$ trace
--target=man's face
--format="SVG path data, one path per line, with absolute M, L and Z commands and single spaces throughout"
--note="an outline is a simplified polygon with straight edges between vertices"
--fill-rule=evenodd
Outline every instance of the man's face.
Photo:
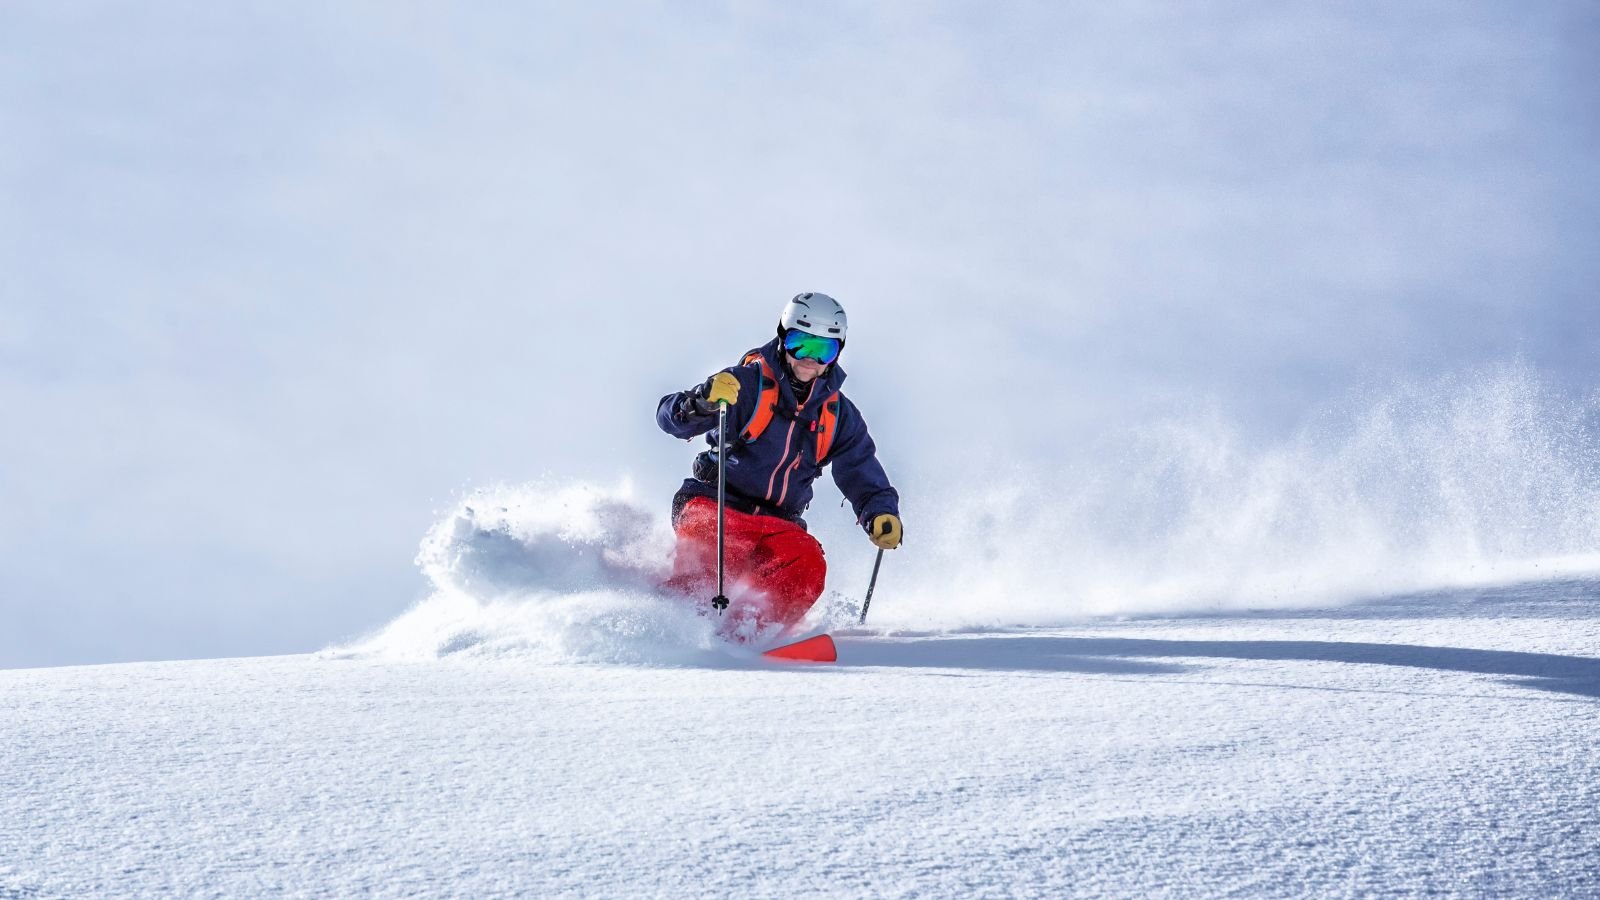
M 787 360 L 791 370 L 802 383 L 809 383 L 816 378 L 826 369 L 825 365 L 815 360 L 797 358 L 792 353 L 787 355 Z

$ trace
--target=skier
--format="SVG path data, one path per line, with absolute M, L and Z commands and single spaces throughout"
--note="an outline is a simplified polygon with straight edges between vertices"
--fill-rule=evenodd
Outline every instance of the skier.
M 717 404 L 728 403 L 725 482 L 724 573 L 729 596 L 740 601 L 724 630 L 737 635 L 742 623 L 794 625 L 813 606 L 823 590 L 826 568 L 822 546 L 807 531 L 802 515 L 813 497 L 812 484 L 827 464 L 872 543 L 883 549 L 896 549 L 902 538 L 897 493 L 877 459 L 875 445 L 857 407 L 839 392 L 846 375 L 837 363 L 846 341 L 847 317 L 837 299 L 809 291 L 795 296 L 782 310 L 775 339 L 745 355 L 741 363 L 717 373 L 692 389 L 664 396 L 658 405 L 657 422 L 667 434 L 688 440 L 704 433 L 710 448 L 696 456 L 692 473 L 674 497 L 671 516 L 678 542 L 669 587 L 687 595 L 709 598 L 715 588 L 717 497 Z

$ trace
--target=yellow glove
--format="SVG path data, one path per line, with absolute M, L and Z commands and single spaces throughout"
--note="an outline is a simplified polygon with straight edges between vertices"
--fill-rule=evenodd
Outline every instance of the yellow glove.
M 720 372 L 710 379 L 707 395 L 708 402 L 714 407 L 719 403 L 726 402 L 731 406 L 736 405 L 740 389 L 740 385 L 736 376 L 729 372 Z
M 882 549 L 896 549 L 901 542 L 903 533 L 902 524 L 899 518 L 892 514 L 881 514 L 873 518 L 868 534 L 871 541 L 878 547 Z
M 740 388 L 738 378 L 729 372 L 720 372 L 706 382 L 698 386 L 693 392 L 694 405 L 697 411 L 703 414 L 715 413 L 719 403 L 725 402 L 732 406 L 736 405 Z

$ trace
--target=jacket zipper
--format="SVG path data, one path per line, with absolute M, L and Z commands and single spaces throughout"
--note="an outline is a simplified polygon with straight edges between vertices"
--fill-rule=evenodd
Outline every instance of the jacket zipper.
M 782 507 L 786 496 L 790 478 L 792 474 L 798 467 L 802 461 L 800 452 L 797 451 L 793 462 L 788 468 L 784 475 L 783 487 L 777 502 L 778 507 Z
M 772 495 L 778 473 L 788 460 L 788 454 L 792 444 L 795 421 L 791 419 L 785 441 L 785 448 L 784 452 L 769 478 L 769 483 L 765 497 L 768 502 L 772 502 Z

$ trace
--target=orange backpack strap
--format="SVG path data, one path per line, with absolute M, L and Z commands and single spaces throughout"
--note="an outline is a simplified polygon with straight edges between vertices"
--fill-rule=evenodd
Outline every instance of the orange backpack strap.
M 763 433 L 770 423 L 777 409 L 779 398 L 778 383 L 770 367 L 758 351 L 751 351 L 744 359 L 741 365 L 759 364 L 761 388 L 753 414 L 740 435 L 745 442 L 753 442 Z
M 746 442 L 753 442 L 765 431 L 777 411 L 779 400 L 779 388 L 774 372 L 759 351 L 752 351 L 743 358 L 742 365 L 758 365 L 760 370 L 761 390 L 754 413 L 739 436 Z M 840 399 L 840 393 L 836 392 L 827 398 L 819 414 L 818 422 L 814 429 L 817 434 L 816 461 L 820 465 L 830 451 L 836 434 Z
M 838 415 L 840 404 L 840 395 L 836 392 L 827 398 L 819 414 L 817 441 L 816 461 L 819 465 L 824 461 L 831 449 L 837 429 Z

